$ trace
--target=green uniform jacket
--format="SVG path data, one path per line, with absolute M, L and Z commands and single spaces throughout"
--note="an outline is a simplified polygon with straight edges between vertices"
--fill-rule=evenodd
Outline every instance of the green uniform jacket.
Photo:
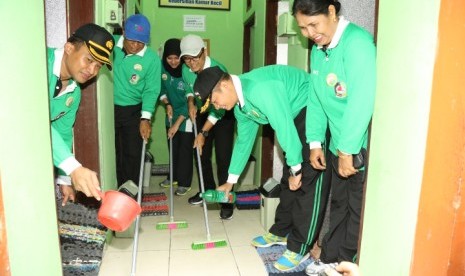
M 290 166 L 294 166 L 302 163 L 302 146 L 294 123 L 294 119 L 307 104 L 310 86 L 310 75 L 304 71 L 294 67 L 279 65 L 273 65 L 260 68 L 239 76 L 242 87 L 242 91 L 244 102 L 242 106 L 239 104 L 235 106 L 234 113 L 237 120 L 237 129 L 238 133 L 233 150 L 231 162 L 229 169 L 229 174 L 239 175 L 243 171 L 251 152 L 260 123 L 261 125 L 270 124 L 275 131 L 279 143 L 286 155 L 286 163 Z
M 330 150 L 337 156 L 337 149 L 345 153 L 355 154 L 359 152 L 362 147 L 366 148 L 368 136 L 368 126 L 373 112 L 374 104 L 376 80 L 376 51 L 373 38 L 367 31 L 353 24 L 349 23 L 340 37 L 339 41 L 335 47 L 327 49 L 326 53 L 315 45 L 311 52 L 311 75 L 313 86 L 309 99 L 307 116 L 306 129 L 307 142 L 323 142 L 328 124 L 331 132 Z
M 160 93 L 161 83 L 161 61 L 157 54 L 151 49 L 146 46 L 145 52 L 132 55 L 125 55 L 122 46 L 123 37 L 115 36 L 115 41 L 119 41 L 113 52 L 114 62 L 113 66 L 114 78 L 114 104 L 124 106 L 136 105 L 142 103 L 142 111 L 148 112 L 153 115 L 155 108 L 156 101 Z
M 182 71 L 182 76 L 184 81 L 186 85 L 186 98 L 190 96 L 194 97 L 195 103 L 198 109 L 202 108 L 202 103 L 198 98 L 194 96 L 193 86 L 197 78 L 197 74 L 191 71 L 189 67 L 185 64 L 183 64 Z M 217 66 L 225 72 L 227 72 L 226 67 L 217 61 L 207 56 L 206 64 L 207 66 L 203 69 L 207 68 Z M 215 117 L 213 118 L 219 119 L 223 117 L 226 111 L 222 110 L 216 110 L 211 104 L 208 109 L 209 115 Z M 207 64 L 210 63 L 210 66 Z
M 172 106 L 173 110 L 173 116 L 172 121 L 174 125 L 180 115 L 184 116 L 185 119 L 179 128 L 179 131 L 188 132 L 192 132 L 192 124 L 189 118 L 187 100 L 185 96 L 185 88 L 186 86 L 182 78 L 176 78 L 172 76 L 163 68 L 161 78 L 162 88 L 161 90 L 160 99 L 167 97 L 169 102 Z M 166 115 L 166 126 L 169 127 L 169 121 Z
M 58 97 L 54 98 L 55 87 L 58 77 L 53 74 L 53 70 L 55 59 L 55 48 L 47 48 L 47 55 L 48 59 L 47 63 L 48 73 L 50 110 L 52 145 L 53 163 L 56 167 L 69 157 L 73 156 L 71 151 L 72 147 L 73 134 L 72 130 L 74 125 L 77 111 L 78 110 L 81 98 L 81 90 L 78 84 L 73 91 L 61 95 Z M 68 85 L 71 85 L 74 81 L 70 79 Z M 65 174 L 60 171 L 61 176 Z

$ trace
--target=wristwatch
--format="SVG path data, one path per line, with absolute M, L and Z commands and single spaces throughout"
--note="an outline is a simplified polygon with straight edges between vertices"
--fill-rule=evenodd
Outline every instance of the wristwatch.
M 302 169 L 300 169 L 296 171 L 292 170 L 292 168 L 289 169 L 289 174 L 294 177 L 301 174 L 302 173 Z
M 209 133 L 208 131 L 202 130 L 201 130 L 200 134 L 202 134 L 206 139 L 208 137 Z

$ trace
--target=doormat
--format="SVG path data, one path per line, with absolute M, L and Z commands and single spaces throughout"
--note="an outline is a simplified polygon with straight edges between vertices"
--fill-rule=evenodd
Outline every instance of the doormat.
M 151 174 L 154 175 L 169 175 L 169 164 L 153 164 L 151 170 Z
M 106 237 L 106 228 L 98 222 L 97 217 L 98 209 L 89 208 L 81 204 L 69 202 L 65 206 L 61 206 L 61 202 L 58 202 L 59 233 L 63 275 L 68 276 L 80 275 L 83 276 L 96 276 L 98 275 L 103 253 L 103 249 Z
M 141 204 L 142 210 L 141 216 L 157 216 L 168 215 L 168 210 L 167 197 L 164 192 L 161 192 L 157 193 L 147 193 L 143 194 L 142 200 Z
M 236 205 L 237 209 L 260 209 L 260 205 L 261 199 L 258 189 L 254 189 L 256 190 L 244 191 L 240 191 L 236 192 Z
M 291 270 L 285 272 L 277 270 L 273 265 L 277 260 L 283 254 L 287 247 L 283 245 L 274 245 L 272 246 L 263 248 L 257 247 L 256 249 L 265 266 L 266 269 L 270 276 L 275 275 L 298 276 L 306 276 L 305 269 L 307 266 L 311 264 L 314 260 L 310 258 L 305 261 L 295 268 Z

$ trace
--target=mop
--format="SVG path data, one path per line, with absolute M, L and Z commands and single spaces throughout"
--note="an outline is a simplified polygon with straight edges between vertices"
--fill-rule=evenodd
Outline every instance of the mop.
M 135 276 L 136 274 L 137 250 L 138 251 L 139 229 L 140 217 L 140 213 L 136 218 L 135 230 L 133 247 L 132 260 L 131 276 Z M 144 168 L 145 150 L 147 141 L 143 141 L 142 149 L 140 167 L 139 183 L 138 188 L 137 202 L 140 206 L 141 204 L 142 194 L 143 178 L 144 172 Z
M 203 209 L 205 221 L 205 224 L 207 239 L 206 241 L 193 242 L 191 246 L 193 250 L 206 249 L 214 248 L 227 246 L 227 242 L 223 239 L 213 240 L 211 238 L 209 227 L 206 201 L 202 200 Z M 203 193 L 205 192 L 203 176 L 202 169 L 199 147 L 196 147 L 198 165 L 200 182 L 201 192 Z M 195 120 L 193 124 L 194 128 L 194 134 L 197 138 L 197 128 Z
M 169 140 L 170 145 L 169 148 L 169 155 L 170 160 L 169 163 L 170 169 L 169 167 L 170 183 L 170 201 L 169 206 L 170 220 L 169 222 L 161 222 L 157 223 L 156 228 L 157 230 L 170 229 L 187 228 L 188 226 L 187 222 L 185 221 L 174 221 L 174 210 L 173 199 L 174 195 L 173 182 L 173 155 L 172 151 L 173 145 L 172 141 L 173 137 L 172 136 Z M 170 129 L 172 125 L 172 123 L 171 118 L 169 121 L 170 125 Z

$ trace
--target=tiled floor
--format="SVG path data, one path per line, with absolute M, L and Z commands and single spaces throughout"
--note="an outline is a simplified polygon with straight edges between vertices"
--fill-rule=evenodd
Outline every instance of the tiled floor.
M 211 239 L 226 239 L 228 246 L 213 249 L 191 250 L 191 244 L 195 241 L 207 241 L 202 207 L 189 205 L 186 200 L 198 191 L 198 184 L 193 180 L 192 190 L 185 196 L 174 196 L 174 221 L 184 220 L 188 222 L 188 228 L 171 230 L 156 230 L 155 226 L 158 222 L 169 221 L 169 216 L 159 216 L 141 217 L 141 228 L 139 237 L 136 272 L 136 276 L 150 276 L 154 275 L 169 276 L 197 275 L 202 276 L 214 275 L 229 276 L 257 276 L 268 275 L 262 261 L 254 248 L 250 245 L 250 241 L 256 236 L 266 232 L 260 223 L 260 210 L 235 210 L 233 220 L 223 221 L 219 218 L 219 211 L 215 205 L 209 206 L 208 215 L 211 235 Z M 107 244 L 99 274 L 101 276 L 123 276 L 131 275 L 132 254 L 133 246 L 133 238 L 118 238 L 114 237 L 110 244 Z M 148 192 L 156 192 L 163 191 L 169 196 L 169 189 L 162 189 L 157 185 L 164 177 L 152 176 Z

